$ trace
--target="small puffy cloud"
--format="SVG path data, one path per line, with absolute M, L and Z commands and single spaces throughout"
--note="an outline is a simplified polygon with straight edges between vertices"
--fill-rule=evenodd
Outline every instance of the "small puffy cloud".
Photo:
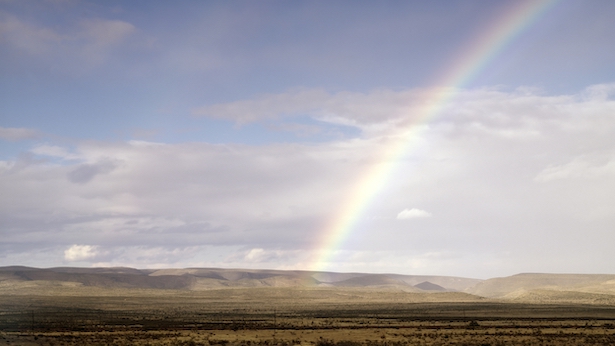
M 423 218 L 430 217 L 433 215 L 432 214 L 424 210 L 413 208 L 411 209 L 405 209 L 399 213 L 398 212 L 397 219 L 400 219 L 399 220 L 415 218 Z
M 265 251 L 261 248 L 255 248 L 253 249 L 252 249 L 246 254 L 245 259 L 249 261 L 251 261 L 258 260 L 263 258 L 265 254 Z
M 76 244 L 71 246 L 71 247 L 64 251 L 64 259 L 68 261 L 81 261 L 91 259 L 97 256 L 96 246 L 86 245 L 76 245 Z
M 278 263 L 287 261 L 291 258 L 295 257 L 299 254 L 295 251 L 290 250 L 268 250 L 261 248 L 252 248 L 246 253 L 244 257 L 234 255 L 229 257 L 234 259 L 239 260 L 244 263 L 271 263 L 278 266 Z

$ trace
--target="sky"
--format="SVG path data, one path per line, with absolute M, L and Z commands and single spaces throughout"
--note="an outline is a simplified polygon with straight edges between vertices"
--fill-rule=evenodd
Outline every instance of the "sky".
M 140 268 L 203 267 L 319 270 L 355 272 L 445 275 L 485 278 L 528 272 L 577 273 L 615 273 L 615 50 L 615 1 L 603 0 L 270 1 L 160 1 L 0 0 L 0 266 L 127 266 Z M 515 12 L 519 14 L 508 31 L 498 32 Z M 540 10 L 519 12 L 520 7 Z

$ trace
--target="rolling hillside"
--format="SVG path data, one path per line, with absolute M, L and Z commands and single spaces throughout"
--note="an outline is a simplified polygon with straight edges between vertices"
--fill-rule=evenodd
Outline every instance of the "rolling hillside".
M 103 268 L 78 268 L 64 267 L 43 269 L 19 266 L 0 267 L 0 293 L 11 294 L 21 294 L 25 292 L 43 292 L 46 288 L 58 290 L 82 287 L 111 290 L 140 289 L 196 291 L 229 288 L 264 288 L 268 287 L 287 288 L 300 288 L 355 289 L 367 288 L 377 290 L 427 294 L 451 292 L 459 292 L 492 299 L 534 303 L 548 303 L 615 304 L 615 275 L 599 274 L 550 274 L 528 273 L 484 280 L 458 277 L 389 274 L 347 273 L 300 271 L 203 268 L 166 269 Z
M 492 298 L 507 299 L 536 302 L 547 302 L 570 301 L 590 303 L 595 303 L 610 301 L 615 302 L 615 275 L 601 274 L 557 274 L 535 273 L 524 273 L 506 277 L 494 278 L 483 281 L 466 290 L 467 293 Z
M 419 276 L 392 274 L 343 273 L 323 272 L 268 270 L 230 269 L 210 268 L 161 269 L 107 268 L 71 268 L 67 267 L 42 269 L 18 266 L 0 267 L 0 288 L 9 284 L 51 282 L 105 288 L 179 289 L 186 290 L 199 290 L 229 287 L 355 287 L 394 288 L 409 292 L 432 292 L 433 288 L 424 290 L 414 285 L 427 281 L 440 287 L 445 291 L 460 291 L 470 288 L 482 280 L 456 277 L 434 276 Z

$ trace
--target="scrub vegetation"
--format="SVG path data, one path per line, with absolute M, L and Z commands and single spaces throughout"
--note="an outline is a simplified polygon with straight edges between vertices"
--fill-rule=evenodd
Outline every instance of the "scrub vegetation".
M 338 287 L 321 288 L 285 287 L 228 288 L 193 291 L 166 289 L 106 288 L 54 283 L 34 283 L 28 288 L 9 290 L 5 281 L 4 294 L 0 295 L 0 345 L 255 345 L 309 345 L 322 346 L 389 345 L 615 345 L 615 304 L 534 303 L 506 301 L 457 292 L 415 293 L 392 288 Z

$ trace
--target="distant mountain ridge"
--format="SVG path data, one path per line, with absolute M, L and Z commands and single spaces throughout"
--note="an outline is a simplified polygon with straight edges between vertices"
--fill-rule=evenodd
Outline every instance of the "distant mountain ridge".
M 346 273 L 312 271 L 203 268 L 157 269 L 139 269 L 122 267 L 100 268 L 84 268 L 62 267 L 44 269 L 21 266 L 0 267 L 0 292 L 18 292 L 20 288 L 49 285 L 72 287 L 82 286 L 109 289 L 164 289 L 193 291 L 228 288 L 289 287 L 297 287 L 354 289 L 359 288 L 395 290 L 413 293 L 463 292 L 480 297 L 538 303 L 552 303 L 615 304 L 615 274 L 554 274 L 526 273 L 484 280 L 460 277 L 392 274 Z
M 563 292 L 575 292 L 578 297 L 594 294 L 600 294 L 615 295 L 615 275 L 611 274 L 560 274 L 538 273 L 523 273 L 505 277 L 487 279 L 466 290 L 466 292 L 477 295 L 492 298 L 517 299 L 525 300 L 530 298 L 537 299 L 550 292 L 551 300 L 556 299 L 553 297 L 564 297 Z
M 261 270 L 209 268 L 155 269 L 140 269 L 120 267 L 102 268 L 76 268 L 68 267 L 46 268 L 37 268 L 18 266 L 0 267 L 0 283 L 10 281 L 20 282 L 29 281 L 42 281 L 71 282 L 86 286 L 110 288 L 141 288 L 197 290 L 227 287 L 355 287 L 396 288 L 411 292 L 425 292 L 434 290 L 424 290 L 414 285 L 427 281 L 442 287 L 448 291 L 463 291 L 482 281 L 478 279 L 442 276 L 423 276 L 392 274 L 344 273 L 309 271 Z

